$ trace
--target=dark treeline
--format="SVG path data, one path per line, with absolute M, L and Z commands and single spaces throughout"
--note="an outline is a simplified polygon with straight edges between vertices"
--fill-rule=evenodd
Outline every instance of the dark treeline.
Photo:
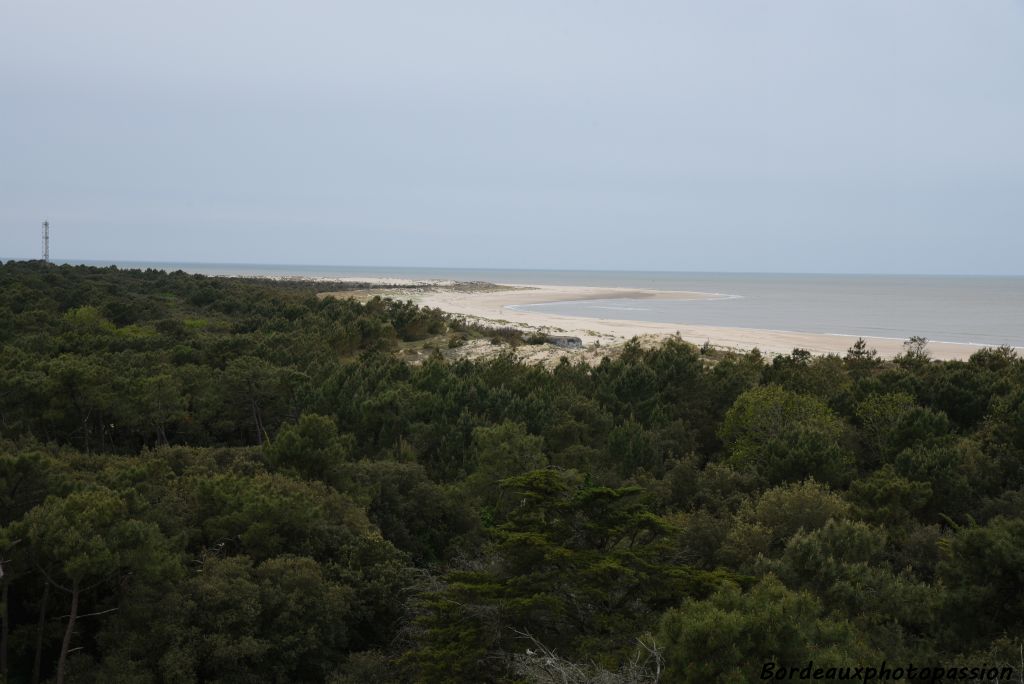
M 442 313 L 388 300 L 355 301 L 316 297 L 315 287 L 165 273 L 10 262 L 0 266 L 0 476 L 2 621 L 0 667 L 9 682 L 652 682 L 757 682 L 764 662 L 801 667 L 891 664 L 1021 668 L 1024 605 L 1024 363 L 1008 349 L 981 350 L 966 362 L 933 362 L 919 342 L 888 363 L 858 343 L 845 357 L 814 357 L 799 351 L 767 362 L 759 353 L 725 354 L 673 341 L 651 350 L 632 344 L 594 368 L 565 361 L 551 371 L 513 360 L 404 362 L 394 351 L 413 342 L 436 346 L 487 333 Z

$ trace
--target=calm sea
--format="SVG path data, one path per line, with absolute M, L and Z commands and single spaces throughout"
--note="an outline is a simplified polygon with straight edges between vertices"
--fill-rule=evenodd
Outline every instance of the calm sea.
M 719 293 L 717 299 L 681 301 L 640 299 L 625 299 L 560 302 L 519 307 L 524 310 L 537 309 L 552 313 L 600 318 L 741 327 L 841 335 L 898 338 L 920 335 L 930 340 L 978 344 L 1024 346 L 1024 277 L 845 275 L 638 272 L 618 271 L 586 271 L 265 265 L 251 264 L 201 264 L 118 262 L 119 267 L 172 269 L 215 275 L 256 275 L 324 277 L 338 276 L 470 280 L 506 283 L 627 287 Z

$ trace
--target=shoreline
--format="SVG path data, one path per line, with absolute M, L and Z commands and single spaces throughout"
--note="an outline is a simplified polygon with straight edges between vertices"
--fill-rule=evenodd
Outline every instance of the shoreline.
M 475 292 L 447 291 L 441 288 L 411 294 L 407 297 L 420 305 L 436 308 L 490 325 L 506 325 L 544 332 L 577 336 L 588 346 L 598 343 L 602 346 L 620 344 L 634 337 L 651 336 L 658 338 L 676 337 L 698 345 L 710 342 L 713 347 L 744 352 L 756 348 L 768 355 L 790 354 L 797 347 L 816 355 L 845 354 L 855 340 L 861 338 L 883 358 L 890 359 L 904 351 L 904 339 L 866 336 L 838 333 L 811 333 L 781 330 L 569 316 L 516 308 L 525 305 L 600 299 L 647 299 L 704 300 L 730 297 L 722 293 L 690 292 L 622 288 L 534 285 L 518 283 L 501 283 L 496 290 Z M 927 348 L 932 358 L 938 360 L 965 360 L 981 349 L 992 346 L 975 343 L 942 342 L 929 340 Z
M 300 276 L 273 279 L 298 279 L 322 282 L 360 282 L 395 288 L 366 292 L 382 296 L 410 300 L 418 305 L 439 309 L 485 325 L 580 337 L 586 347 L 620 345 L 635 337 L 657 340 L 673 337 L 698 345 L 708 344 L 719 349 L 743 352 L 756 348 L 768 356 L 787 355 L 798 347 L 816 355 L 845 354 L 857 338 L 861 338 L 884 359 L 890 359 L 904 352 L 905 339 L 840 333 L 813 333 L 783 330 L 570 316 L 529 309 L 522 311 L 521 306 L 600 299 L 650 299 L 709 300 L 737 297 L 726 293 L 660 290 L 639 288 L 511 283 L 458 283 L 454 281 L 364 277 L 304 278 Z M 937 341 L 929 340 L 927 350 L 934 360 L 966 360 L 977 351 L 995 346 L 981 343 Z M 342 291 L 333 296 L 353 296 L 353 291 Z M 1011 347 L 1023 355 L 1024 347 Z

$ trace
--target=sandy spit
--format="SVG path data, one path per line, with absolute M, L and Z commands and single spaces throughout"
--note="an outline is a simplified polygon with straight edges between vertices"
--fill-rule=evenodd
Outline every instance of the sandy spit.
M 502 289 L 491 291 L 455 291 L 442 287 L 412 294 L 408 297 L 420 305 L 433 307 L 491 325 L 516 327 L 552 333 L 579 336 L 587 346 L 598 342 L 602 345 L 619 344 L 635 336 L 678 337 L 696 344 L 709 343 L 715 347 L 742 351 L 756 348 L 770 355 L 787 354 L 797 347 L 818 354 L 844 354 L 856 337 L 756 329 L 602 319 L 557 315 L 534 310 L 522 311 L 508 308 L 512 306 L 576 300 L 622 298 L 703 299 L 721 297 L 716 293 L 678 292 L 621 288 L 503 284 Z M 965 360 L 981 347 L 965 344 L 930 342 L 928 348 L 932 358 L 943 360 Z M 891 358 L 903 351 L 903 340 L 865 337 L 866 342 L 884 358 Z

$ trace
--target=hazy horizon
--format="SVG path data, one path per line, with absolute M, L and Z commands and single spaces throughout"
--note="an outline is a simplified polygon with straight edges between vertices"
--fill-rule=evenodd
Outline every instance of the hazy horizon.
M 126 268 L 141 266 L 150 267 L 202 266 L 209 267 L 264 267 L 284 269 L 327 269 L 340 270 L 347 269 L 369 271 L 375 270 L 412 271 L 467 271 L 486 272 L 515 271 L 553 273 L 598 273 L 700 275 L 754 275 L 777 276 L 857 276 L 943 278 L 998 278 L 1019 279 L 1024 278 L 1024 274 L 1002 273 L 938 273 L 827 271 L 734 271 L 603 268 L 551 268 L 476 266 L 442 266 L 415 264 L 350 264 L 263 262 L 141 260 L 137 259 L 84 259 L 51 257 L 51 263 L 58 265 L 80 265 L 101 267 L 110 265 Z M 11 257 L 0 255 L 0 262 L 40 260 L 38 256 L 17 256 Z
M 351 265 L 364 267 L 815 274 L 1024 275 L 1024 35 L 1024 2 L 1012 0 L 968 4 L 947 0 L 812 2 L 649 3 L 641 7 L 579 0 L 486 7 L 470 2 L 279 5 L 265 2 L 179 3 L 168 7 L 109 0 L 83 5 L 0 2 L 0 230 L 0 254 L 38 259 L 40 221 L 52 222 L 52 259 L 205 264 Z

